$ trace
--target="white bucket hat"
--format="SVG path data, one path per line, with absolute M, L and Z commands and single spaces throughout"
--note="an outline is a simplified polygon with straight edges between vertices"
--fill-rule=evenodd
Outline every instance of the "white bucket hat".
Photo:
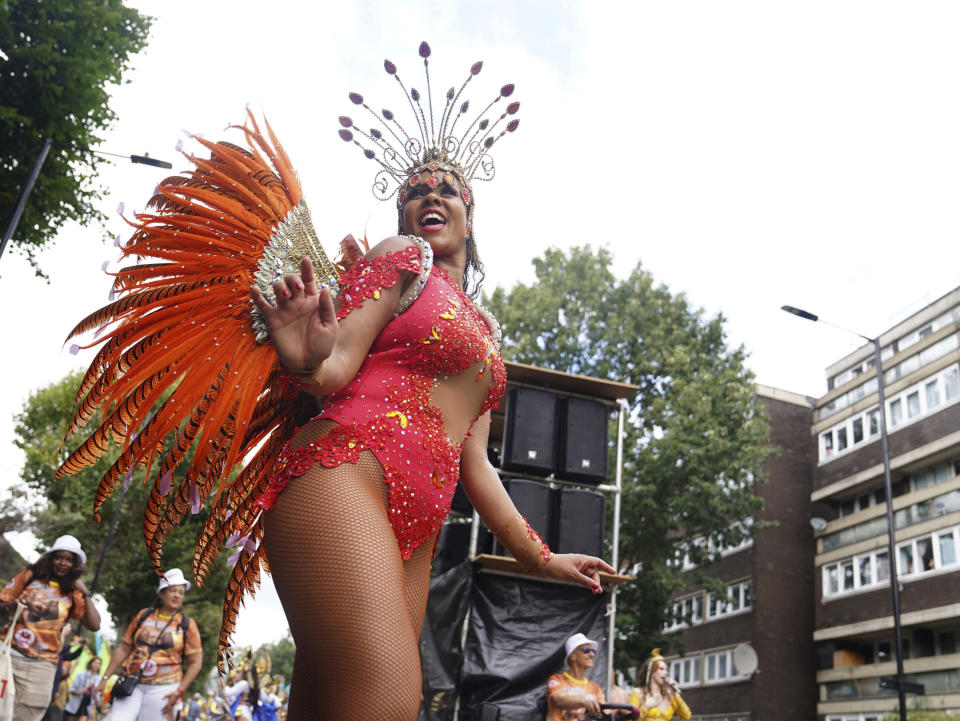
M 181 569 L 177 568 L 172 568 L 165 572 L 158 585 L 157 594 L 169 586 L 178 585 L 185 585 L 188 592 L 191 587 L 191 583 L 185 579 L 184 575 Z
M 590 639 L 583 633 L 577 633 L 567 639 L 565 643 L 565 655 L 567 658 L 577 649 L 584 645 L 591 645 L 594 649 L 598 649 L 598 643 Z
M 85 553 L 82 549 L 79 540 L 75 537 L 71 535 L 64 535 L 57 538 L 52 546 L 48 549 L 44 555 L 60 551 L 68 551 L 76 555 L 80 558 L 81 563 L 85 565 L 87 561 L 87 557 Z

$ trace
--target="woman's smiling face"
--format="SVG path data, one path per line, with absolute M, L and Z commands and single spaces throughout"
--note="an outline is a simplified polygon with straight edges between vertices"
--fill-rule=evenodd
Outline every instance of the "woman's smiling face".
M 419 236 L 428 241 L 438 255 L 450 255 L 464 249 L 467 235 L 467 207 L 464 197 L 464 188 L 453 174 L 439 170 L 433 172 L 425 171 L 419 175 L 421 181 L 409 187 L 405 192 L 403 211 L 403 231 L 408 234 Z

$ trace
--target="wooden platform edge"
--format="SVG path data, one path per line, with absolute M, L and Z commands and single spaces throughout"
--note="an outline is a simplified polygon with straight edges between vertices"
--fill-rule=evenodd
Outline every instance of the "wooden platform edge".
M 510 573 L 514 573 L 520 575 L 527 575 L 514 558 L 510 557 L 497 556 L 489 554 L 480 554 L 470 558 L 473 562 L 488 570 Z M 618 574 L 609 574 L 601 571 L 600 575 L 601 583 L 605 585 L 619 585 L 636 580 L 633 576 Z

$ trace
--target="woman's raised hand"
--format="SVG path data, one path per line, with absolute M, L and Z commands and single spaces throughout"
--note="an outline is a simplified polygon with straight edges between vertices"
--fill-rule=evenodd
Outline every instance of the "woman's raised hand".
M 327 288 L 318 289 L 313 267 L 308 257 L 302 257 L 300 267 L 300 276 L 290 274 L 272 284 L 277 306 L 272 305 L 260 292 L 255 285 L 252 290 L 252 299 L 259 309 L 269 330 L 272 342 L 284 368 L 296 375 L 310 375 L 317 370 L 330 355 L 336 340 L 338 324 L 332 299 Z
M 579 554 L 554 554 L 536 575 L 560 581 L 577 583 L 591 589 L 594 593 L 598 594 L 602 592 L 599 573 L 602 571 L 611 574 L 615 574 L 616 570 L 600 558 Z

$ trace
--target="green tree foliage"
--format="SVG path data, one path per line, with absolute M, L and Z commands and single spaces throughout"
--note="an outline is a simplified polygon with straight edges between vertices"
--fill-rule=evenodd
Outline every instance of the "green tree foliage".
M 116 117 L 109 107 L 108 84 L 120 84 L 132 57 L 145 45 L 151 20 L 118 0 L 6 0 L 0 3 L 0 49 L 9 59 L 0 58 L 0 163 L 5 181 L 0 185 L 0 222 L 5 228 L 44 139 L 51 138 L 55 144 L 45 162 L 12 242 L 35 264 L 35 252 L 51 241 L 66 220 L 75 220 L 85 224 L 105 220 L 93 203 L 103 194 L 94 181 L 101 160 L 84 149 L 101 143 L 100 132 L 108 128 Z
M 77 438 L 71 439 L 71 447 L 61 450 L 61 443 L 67 429 L 81 375 L 76 373 L 32 394 L 16 419 L 15 442 L 26 456 L 21 476 L 35 499 L 34 505 L 23 508 L 28 526 L 47 547 L 58 535 L 68 533 L 77 536 L 88 555 L 86 582 L 90 584 L 119 503 L 115 536 L 106 551 L 96 590 L 106 598 L 112 619 L 120 635 L 139 610 L 154 603 L 158 579 L 151 566 L 143 540 L 142 519 L 149 488 L 144 482 L 142 467 L 133 475 L 126 495 L 117 489 L 101 510 L 103 522 L 97 525 L 92 516 L 94 496 L 100 479 L 117 455 L 117 449 L 77 475 L 60 480 L 54 480 L 56 468 L 79 442 Z M 229 571 L 225 565 L 219 565 L 203 588 L 193 587 L 185 598 L 184 610 L 197 622 L 203 641 L 204 667 L 196 683 L 200 684 L 215 663 L 222 604 Z M 165 568 L 181 567 L 189 579 L 195 538 L 206 515 L 206 509 L 185 519 L 181 527 L 168 536 L 164 549 Z M 174 473 L 174 485 L 183 477 Z
M 536 283 L 517 285 L 508 292 L 499 287 L 485 300 L 504 328 L 503 353 L 509 360 L 633 384 L 640 390 L 631 400 L 625 441 L 620 556 L 620 569 L 638 575 L 637 581 L 621 588 L 617 627 L 625 641 L 619 644 L 618 668 L 636 667 L 656 645 L 668 649 L 675 644 L 659 630 L 670 619 L 667 599 L 689 581 L 677 572 L 677 557 L 683 553 L 681 537 L 710 539 L 714 548 L 740 543 L 746 530 L 737 521 L 753 516 L 763 505 L 752 484 L 763 481 L 763 465 L 769 454 L 769 429 L 763 407 L 755 399 L 752 377 L 744 365 L 745 350 L 726 346 L 722 317 L 707 318 L 681 295 L 672 294 L 639 265 L 622 281 L 611 272 L 612 258 L 608 251 L 576 246 L 567 253 L 553 248 L 535 261 Z M 715 589 L 719 583 L 709 577 L 707 545 L 691 547 L 697 581 Z

